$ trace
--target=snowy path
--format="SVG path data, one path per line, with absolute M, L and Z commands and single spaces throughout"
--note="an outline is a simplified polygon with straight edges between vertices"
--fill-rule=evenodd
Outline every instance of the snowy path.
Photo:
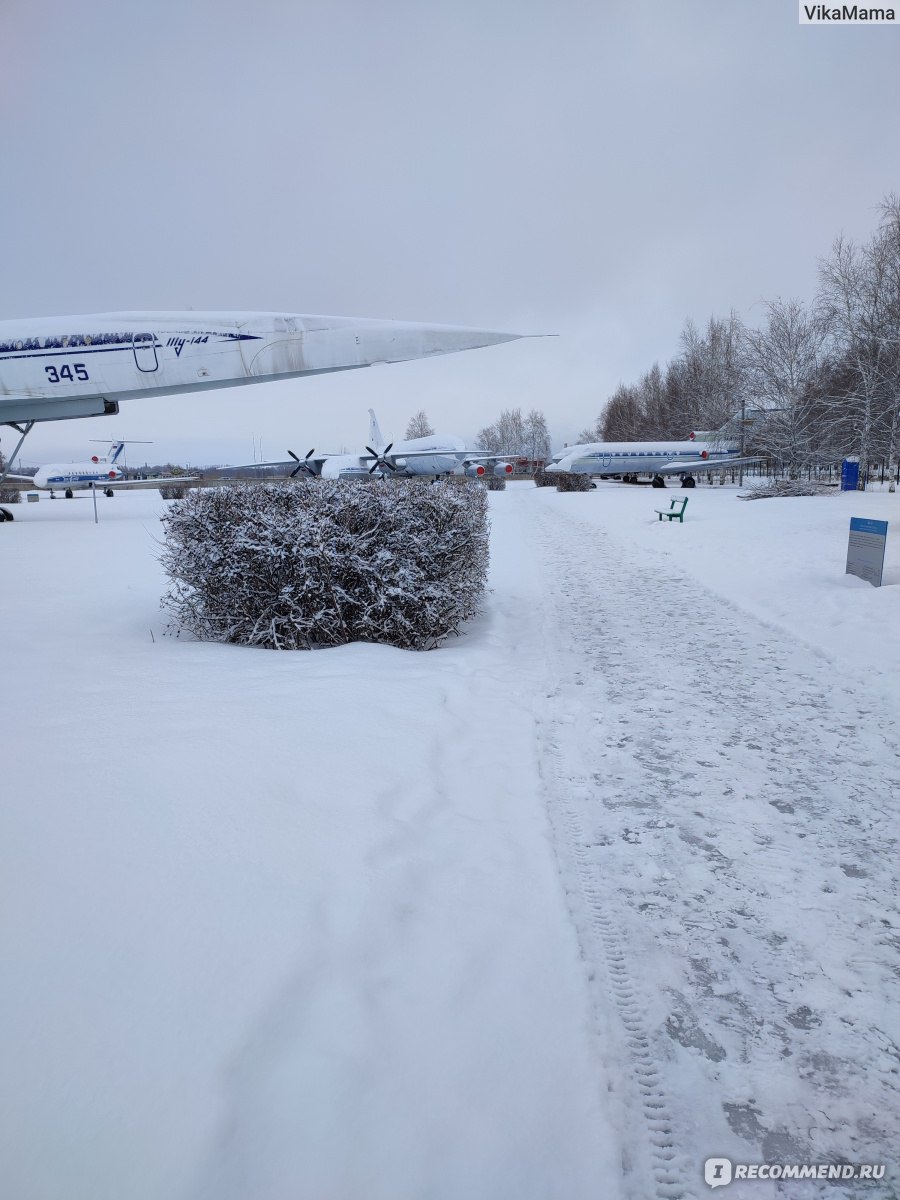
M 895 705 L 855 681 L 847 681 L 817 652 L 730 605 L 675 570 L 666 572 L 611 531 L 586 526 L 549 492 L 514 497 L 530 508 L 521 536 L 532 540 L 543 566 L 543 638 L 547 686 L 536 710 L 547 797 L 570 901 L 593 991 L 600 1040 L 629 1118 L 623 1149 L 626 1195 L 672 1197 L 707 1191 L 699 1176 L 705 1157 L 722 1153 L 740 1161 L 882 1161 L 900 1133 L 900 1032 L 893 1003 L 900 974 L 900 922 L 896 894 L 900 762 Z M 757 1182 L 730 1186 L 728 1195 L 767 1196 L 775 1185 Z M 817 1195 L 816 1185 L 794 1184 L 785 1195 Z

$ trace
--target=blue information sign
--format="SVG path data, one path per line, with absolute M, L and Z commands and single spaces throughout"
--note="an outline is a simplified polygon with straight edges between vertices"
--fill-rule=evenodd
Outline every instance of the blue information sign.
M 882 580 L 888 522 L 877 520 L 858 518 L 851 518 L 846 571 L 866 580 L 876 586 L 881 586 Z

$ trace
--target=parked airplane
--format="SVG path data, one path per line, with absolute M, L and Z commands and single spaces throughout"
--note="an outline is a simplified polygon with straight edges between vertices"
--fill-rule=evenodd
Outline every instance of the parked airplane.
M 373 410 L 369 409 L 370 424 L 369 439 L 365 454 L 317 454 L 312 450 L 302 459 L 292 451 L 287 452 L 297 464 L 290 477 L 303 473 L 330 479 L 365 478 L 373 474 L 435 477 L 451 473 L 463 465 L 471 475 L 484 475 L 488 463 L 498 475 L 512 473 L 512 464 L 499 461 L 496 456 L 466 449 L 464 440 L 454 435 L 436 433 L 413 439 L 386 443 Z M 264 464 L 270 466 L 283 464 Z
M 567 448 L 546 469 L 549 473 L 554 471 L 595 475 L 602 478 L 617 477 L 628 483 L 636 483 L 638 474 L 651 474 L 653 487 L 665 487 L 665 476 L 678 475 L 684 488 L 694 488 L 694 475 L 700 472 L 718 470 L 759 461 L 756 457 L 742 457 L 737 443 L 718 440 L 714 431 L 700 435 L 713 440 L 699 440 L 694 433 L 688 441 L 601 442 L 582 444 Z
M 192 478 L 182 476 L 148 479 L 125 479 L 122 467 L 116 464 L 126 445 L 125 441 L 113 441 L 105 456 L 93 456 L 89 462 L 75 462 L 50 464 L 40 467 L 33 477 L 7 473 L 3 484 L 25 490 L 36 489 L 49 490 L 52 499 L 56 490 L 62 490 L 66 498 L 71 499 L 75 490 L 86 490 L 95 487 L 109 497 L 114 496 L 114 489 L 145 489 L 193 482 Z
M 36 422 L 114 414 L 122 400 L 236 386 L 423 358 L 515 340 L 517 335 L 454 327 L 356 318 L 267 313 L 188 312 L 109 313 L 86 316 L 40 318 L 0 322 L 0 424 L 8 424 L 21 436 L 8 461 L 12 462 Z M 0 510 L 0 517 L 13 518 L 9 510 Z M 8 472 L 0 468 L 0 486 Z

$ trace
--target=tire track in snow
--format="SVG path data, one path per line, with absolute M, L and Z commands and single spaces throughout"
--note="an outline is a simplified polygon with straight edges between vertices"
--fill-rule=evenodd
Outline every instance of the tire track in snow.
M 538 515 L 534 537 L 546 570 L 544 646 L 553 683 L 537 718 L 545 751 L 548 803 L 561 857 L 568 864 L 576 923 L 589 964 L 597 945 L 629 1049 L 632 1099 L 646 1130 L 643 1160 L 661 1197 L 687 1193 L 686 1172 L 697 1178 L 703 1159 L 728 1144 L 754 1158 L 812 1157 L 820 1161 L 879 1161 L 900 1118 L 897 1031 L 885 1027 L 884 1001 L 900 974 L 900 917 L 892 885 L 900 764 L 892 710 L 885 711 L 856 683 L 844 681 L 837 695 L 827 659 L 716 597 L 673 568 L 654 565 L 607 533 L 584 525 L 558 508 Z M 671 1132 L 673 1145 L 687 1150 L 691 1166 L 656 1153 Z M 857 802 L 861 772 L 875 785 Z
M 632 1135 L 622 1146 L 624 1193 L 638 1200 L 688 1200 L 696 1194 L 686 1183 L 687 1168 L 684 1156 L 678 1153 L 678 1134 L 646 1025 L 646 1016 L 627 967 L 627 958 L 609 894 L 597 878 L 586 851 L 587 840 L 579 819 L 565 799 L 572 789 L 571 760 L 564 761 L 549 718 L 539 724 L 542 747 L 542 773 L 549 800 L 549 814 L 570 898 L 573 875 L 579 895 L 573 913 L 593 987 L 602 1040 L 608 1039 L 608 998 L 612 996 L 621 1030 L 616 1030 L 626 1051 L 625 1059 L 611 1065 L 624 1088 L 623 1103 L 643 1132 L 637 1143 Z M 547 697 L 556 704 L 561 699 L 559 690 Z

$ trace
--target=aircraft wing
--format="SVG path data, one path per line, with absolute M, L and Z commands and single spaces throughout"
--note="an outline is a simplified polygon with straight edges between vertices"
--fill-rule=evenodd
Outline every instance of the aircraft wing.
M 239 471 L 246 471 L 251 473 L 258 472 L 265 468 L 277 469 L 282 472 L 290 472 L 297 468 L 298 463 L 308 466 L 315 475 L 320 474 L 322 467 L 329 457 L 335 457 L 331 454 L 326 453 L 303 458 L 238 464 L 227 464 L 215 470 Z M 225 482 L 230 477 L 225 476 Z
M 171 486 L 185 486 L 200 482 L 200 477 L 177 476 L 146 479 L 102 480 L 96 482 L 93 486 L 102 491 L 108 489 L 150 489 Z M 62 485 L 58 485 L 58 490 L 62 490 Z
M 429 450 L 403 451 L 389 452 L 380 456 L 365 454 L 358 456 L 361 462 L 368 461 L 375 461 L 379 458 L 384 457 L 390 459 L 404 459 L 422 457 L 432 458 L 437 457 L 456 457 L 464 451 L 448 449 L 431 449 Z
M 4 477 L 1 487 L 21 490 L 27 490 L 36 486 L 35 482 L 33 477 L 18 475 L 10 473 Z
M 663 475 L 674 474 L 693 474 L 702 471 L 726 469 L 730 467 L 752 464 L 763 460 L 759 456 L 739 458 L 730 457 L 715 459 L 711 458 L 686 462 L 674 461 L 656 469 L 652 473 Z

